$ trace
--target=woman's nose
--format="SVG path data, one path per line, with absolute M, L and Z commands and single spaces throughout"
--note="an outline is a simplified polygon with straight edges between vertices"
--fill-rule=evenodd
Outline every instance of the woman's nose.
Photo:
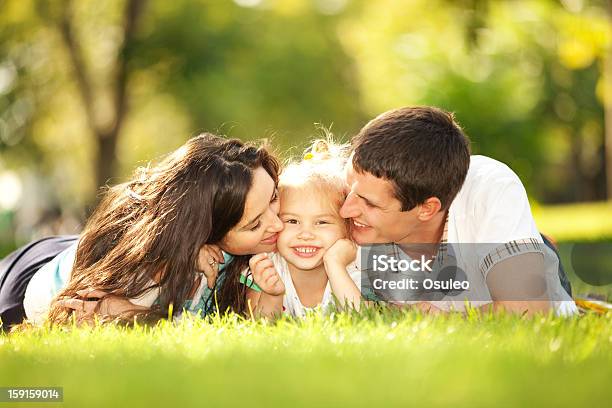
M 274 211 L 270 211 L 271 220 L 269 226 L 268 231 L 271 232 L 280 232 L 283 228 L 283 224 L 279 217 L 278 216 Z

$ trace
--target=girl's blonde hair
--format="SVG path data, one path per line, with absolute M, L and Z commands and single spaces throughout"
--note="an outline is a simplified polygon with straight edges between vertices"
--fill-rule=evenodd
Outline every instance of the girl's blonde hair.
M 329 134 L 326 139 L 316 139 L 306 151 L 301 161 L 295 162 L 290 162 L 283 171 L 279 180 L 279 190 L 281 194 L 289 189 L 310 190 L 317 190 L 326 194 L 330 199 L 333 209 L 337 214 L 345 198 L 346 184 L 343 173 L 348 156 L 350 146 L 346 144 L 339 144 L 334 142 Z

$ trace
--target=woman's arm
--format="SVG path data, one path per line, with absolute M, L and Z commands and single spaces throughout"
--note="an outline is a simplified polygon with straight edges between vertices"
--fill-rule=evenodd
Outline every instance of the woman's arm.
M 333 293 L 340 302 L 341 306 L 346 307 L 351 307 L 359 310 L 361 299 L 361 294 L 359 289 L 352 280 L 347 271 L 347 266 L 356 259 L 356 247 L 354 243 L 347 239 L 340 239 L 329 248 L 324 256 L 324 262 L 325 268 L 330 284 Z
M 78 321 L 93 321 L 95 315 L 104 318 L 115 318 L 131 314 L 136 314 L 147 311 L 151 307 L 144 306 L 123 296 L 115 295 L 100 290 L 92 289 L 84 289 L 76 292 L 79 297 L 62 299 L 57 300 L 56 304 L 67 308 L 72 309 L 73 313 Z M 213 286 L 218 274 L 224 263 L 224 258 L 220 249 L 214 245 L 204 245 L 200 250 L 198 262 L 200 270 L 203 272 L 209 288 Z M 200 285 L 201 276 L 196 279 L 190 293 L 191 299 L 196 293 Z M 159 282 L 164 272 L 160 271 L 154 276 L 153 281 Z M 71 258 L 73 262 L 76 251 L 76 245 Z M 212 264 L 211 259 L 216 261 Z M 147 303 L 152 303 L 154 299 Z
M 77 292 L 80 297 L 93 300 L 86 300 L 74 298 L 56 300 L 57 304 L 72 310 L 78 322 L 93 323 L 95 316 L 103 318 L 115 318 L 131 314 L 136 314 L 149 310 L 149 308 L 131 303 L 128 298 L 108 294 L 108 293 L 98 290 L 89 290 L 85 289 Z

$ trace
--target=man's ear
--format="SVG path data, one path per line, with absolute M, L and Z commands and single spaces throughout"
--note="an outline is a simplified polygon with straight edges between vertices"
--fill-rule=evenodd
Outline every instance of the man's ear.
M 419 207 L 419 211 L 417 216 L 419 220 L 424 222 L 428 221 L 434 217 L 442 208 L 441 201 L 436 197 L 430 197 L 423 202 Z

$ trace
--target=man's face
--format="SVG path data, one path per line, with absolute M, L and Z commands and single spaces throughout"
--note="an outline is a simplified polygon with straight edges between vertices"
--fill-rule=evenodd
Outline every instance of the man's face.
M 395 197 L 391 181 L 378 178 L 367 172 L 359 173 L 354 170 L 351 158 L 347 163 L 345 170 L 349 192 L 340 212 L 341 217 L 351 219 L 350 228 L 352 239 L 361 245 L 380 243 L 400 243 L 410 235 L 419 223 L 417 218 L 418 206 L 409 211 L 401 212 L 401 202 Z

